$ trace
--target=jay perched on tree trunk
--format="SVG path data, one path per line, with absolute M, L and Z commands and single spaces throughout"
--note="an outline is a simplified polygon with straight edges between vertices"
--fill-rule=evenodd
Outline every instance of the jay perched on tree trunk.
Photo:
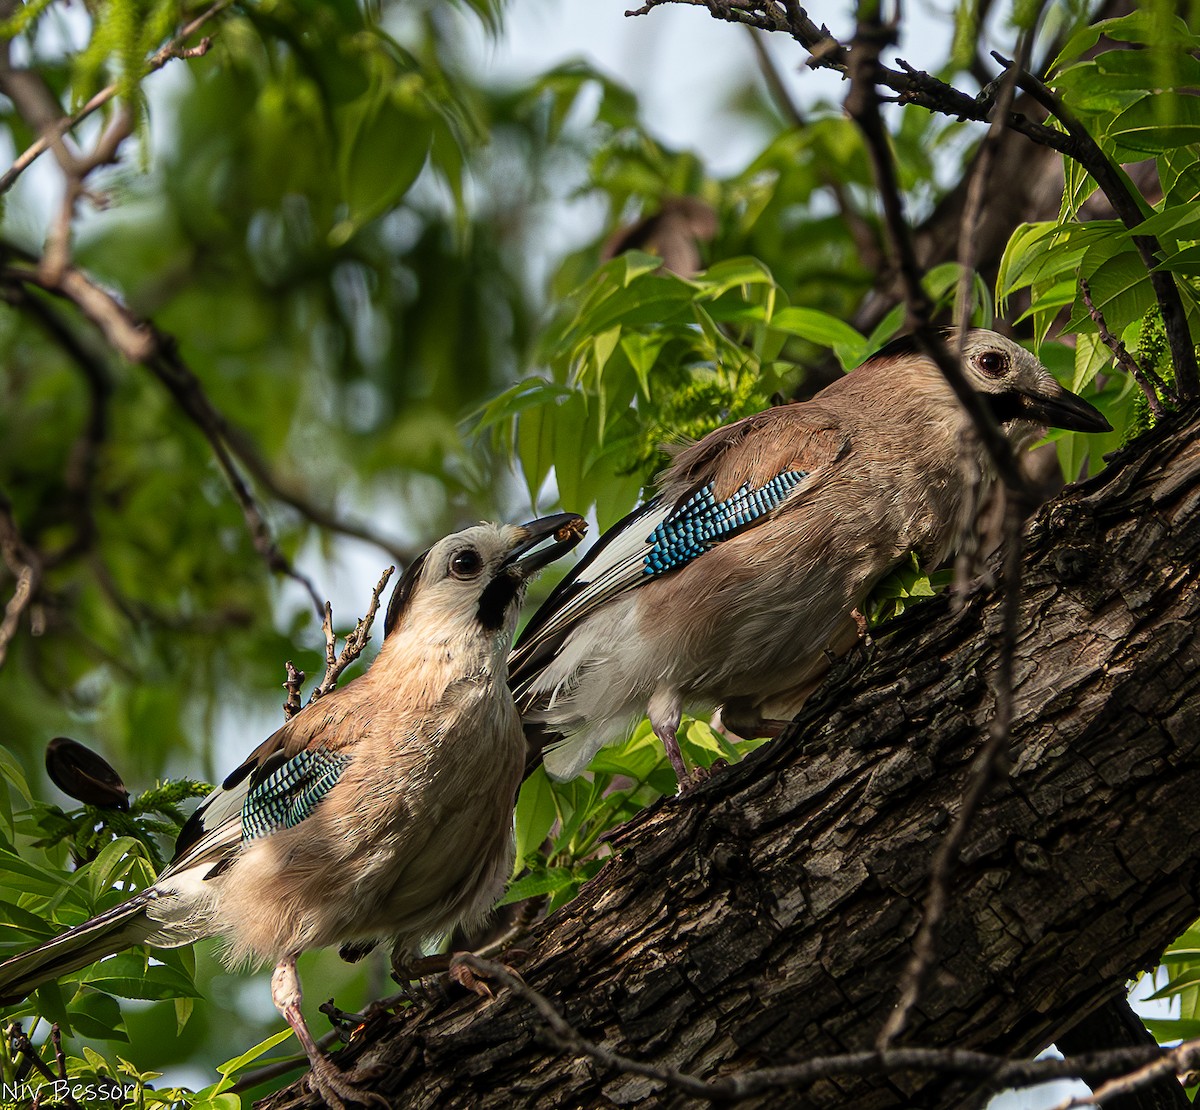
M 510 681 L 531 741 L 545 745 L 544 762 L 552 778 L 568 779 L 581 773 L 602 745 L 624 738 L 635 720 L 647 713 L 684 787 L 686 774 L 676 735 L 684 707 L 721 705 L 724 724 L 742 736 L 773 735 L 799 708 L 827 667 L 828 652 L 842 653 L 858 636 L 854 616 L 876 583 L 914 551 L 926 568 L 945 560 L 968 525 L 974 508 L 963 475 L 963 452 L 972 423 L 937 366 L 908 339 L 899 339 L 809 400 L 764 411 L 716 430 L 679 453 L 659 481 L 657 494 L 604 534 L 531 619 L 510 657 Z M 1042 425 L 1088 432 L 1109 431 L 1109 422 L 1091 405 L 1062 387 L 1029 352 L 995 332 L 975 328 L 965 335 L 963 370 L 1014 444 L 1029 440 Z M 992 477 L 981 449 L 978 466 L 986 486 Z
M 561 514 L 519 526 L 478 525 L 441 540 L 411 564 L 391 596 L 380 653 L 367 673 L 305 709 L 258 747 L 197 809 L 180 834 L 174 859 L 151 887 L 53 940 L 0 964 L 0 1005 L 18 1001 L 42 984 L 132 945 L 179 946 L 214 934 L 226 940 L 228 962 L 274 961 L 273 999 L 311 1059 L 313 1084 L 331 1105 L 362 1096 L 317 1048 L 302 1016 L 296 957 L 311 948 L 339 943 L 361 953 L 382 937 L 393 940 L 392 965 L 402 973 L 424 941 L 485 917 L 500 894 L 513 865 L 513 808 L 525 761 L 525 740 L 507 683 L 506 661 L 528 577 L 578 542 L 584 522 L 574 514 Z M 525 554 L 553 535 L 555 542 L 539 552 Z

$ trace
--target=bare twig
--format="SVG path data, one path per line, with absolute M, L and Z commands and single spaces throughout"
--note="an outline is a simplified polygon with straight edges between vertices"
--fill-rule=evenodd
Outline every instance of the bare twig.
M 382 593 L 395 570 L 395 566 L 389 566 L 383 573 L 373 590 L 371 600 L 366 613 L 346 638 L 341 653 L 337 653 L 336 636 L 333 627 L 331 605 L 326 601 L 324 608 L 323 630 L 326 642 L 324 675 L 308 700 L 310 704 L 335 689 L 337 680 L 347 667 L 360 656 L 370 639 L 370 629 L 378 609 Z M 291 679 L 291 664 L 289 663 L 289 683 Z M 289 702 L 291 688 L 289 684 Z
M 1166 411 L 1159 397 L 1165 397 L 1173 404 L 1178 404 L 1178 399 L 1151 367 L 1141 365 L 1128 350 L 1120 339 L 1111 333 L 1102 312 L 1094 303 L 1087 280 L 1081 274 L 1079 281 L 1081 297 L 1096 327 L 1099 338 L 1109 349 L 1118 365 L 1136 381 L 1146 398 L 1150 410 L 1156 419 L 1164 416 Z
M 1069 155 L 1087 170 L 1126 227 L 1133 231 L 1145 221 L 1146 215 L 1138 198 L 1121 171 L 1104 152 L 1085 126 L 1042 81 L 1019 65 L 993 51 L 992 57 L 1004 67 L 1017 69 L 1019 85 L 1062 124 L 1073 142 Z M 1181 396 L 1188 398 L 1200 397 L 1200 374 L 1181 297 L 1173 275 L 1159 266 L 1162 247 L 1155 236 L 1133 234 L 1131 238 L 1146 268 L 1161 311 Z
M 302 692 L 302 685 L 306 677 L 305 672 L 295 667 L 292 661 L 288 660 L 285 665 L 287 677 L 283 685 L 288 694 L 283 707 L 285 722 L 291 719 L 303 707 Z
M 959 230 L 957 255 L 960 271 L 955 319 L 958 338 L 958 355 L 960 362 L 965 352 L 966 334 L 970 322 L 976 259 L 976 237 L 994 162 L 1003 138 L 1005 120 L 1011 108 L 1016 90 L 1016 76 L 1006 72 L 1001 80 L 990 125 L 981 143 L 971 172 Z M 979 546 L 978 513 L 982 500 L 982 472 L 977 461 L 973 437 L 967 435 L 962 452 L 962 460 L 967 489 L 966 501 L 972 510 L 963 530 L 965 542 L 960 542 L 955 569 L 954 594 L 960 600 L 965 598 L 975 567 Z M 1023 65 L 1031 50 L 1032 34 L 1023 31 L 1019 37 L 1017 54 Z
M 250 458 L 254 464 L 248 467 L 261 479 L 270 475 L 267 467 L 232 429 L 208 397 L 199 380 L 182 359 L 174 339 L 158 331 L 153 325 L 134 316 L 117 298 L 74 267 L 68 267 L 57 284 L 48 284 L 40 272 L 11 264 L 0 272 L 0 285 L 21 290 L 32 285 L 72 302 L 101 332 L 118 353 L 129 361 L 146 366 L 174 396 L 184 412 L 206 437 L 240 507 L 255 546 L 271 570 L 292 578 L 306 588 L 318 615 L 324 616 L 323 602 L 310 579 L 295 568 L 275 544 L 264 515 L 236 463 Z M 317 524 L 371 541 L 400 558 L 408 558 L 408 553 L 360 526 L 348 524 L 304 501 L 297 495 L 288 495 L 273 477 L 262 483 Z M 13 248 L 6 247 L 11 254 L 21 254 Z
M 134 113 L 128 105 L 122 105 L 98 140 L 94 149 L 86 157 L 70 157 L 64 149 L 59 159 L 66 177 L 64 193 L 58 217 L 51 226 L 39 268 L 45 282 L 50 285 L 57 284 L 70 263 L 70 237 L 78 202 L 86 193 L 86 179 L 96 168 L 117 162 L 121 143 L 134 132 Z
M 1127 227 L 1137 227 L 1145 217 L 1119 169 L 1105 156 L 1089 133 L 1050 90 L 1032 74 L 1021 73 L 1018 83 L 1063 123 L 1066 132 L 1040 123 L 1012 109 L 999 114 L 1007 127 L 1078 162 L 1088 170 Z M 826 28 L 815 25 L 795 0 L 649 0 L 642 8 L 626 12 L 630 16 L 643 15 L 667 2 L 704 6 L 714 18 L 789 34 L 810 51 L 809 65 L 847 73 L 853 60 Z M 897 71 L 878 64 L 878 51 L 871 60 L 875 82 L 896 92 L 895 102 L 920 106 L 932 112 L 965 120 L 986 122 L 995 104 L 986 92 L 976 99 L 899 59 Z M 1200 377 L 1179 292 L 1172 275 L 1158 268 L 1158 242 L 1150 236 L 1132 237 L 1145 263 L 1161 310 L 1182 396 L 1189 398 L 1200 396 Z M 1003 65 L 1012 64 L 994 54 Z
M 6 605 L 3 618 L 0 622 L 0 668 L 4 664 L 9 646 L 15 636 L 22 617 L 32 604 L 42 578 L 42 561 L 39 554 L 24 542 L 14 516 L 12 502 L 0 491 L 0 555 L 16 581 L 13 594 Z
M 28 166 L 76 126 L 114 98 L 119 90 L 115 83 L 106 87 L 95 95 L 77 111 L 56 121 L 41 129 L 42 133 L 14 162 L 0 177 L 0 196 L 8 191 Z M 207 37 L 189 48 L 184 45 L 198 30 L 231 4 L 233 0 L 218 0 L 213 5 L 186 25 L 177 36 L 158 50 L 147 62 L 147 72 L 155 72 L 173 59 L 200 57 L 210 49 L 212 40 Z
M 958 261 L 961 269 L 959 281 L 958 302 L 955 323 L 962 338 L 970 322 L 970 309 L 976 257 L 975 247 L 977 232 L 995 159 L 1005 130 L 1005 119 L 1011 109 L 1016 91 L 1016 73 L 1006 70 L 1000 81 L 991 122 L 978 150 L 971 172 L 958 237 Z M 1017 57 L 1022 68 L 1027 64 L 1033 36 L 1024 30 L 1018 38 Z
M 1200 1038 L 1187 1041 L 1170 1050 L 1161 1058 L 1147 1063 L 1133 1071 L 1113 1078 L 1096 1087 L 1090 1094 L 1069 1098 L 1057 1106 L 1054 1110 L 1072 1110 L 1079 1107 L 1106 1105 L 1118 1099 L 1143 1089 L 1165 1078 L 1183 1075 L 1195 1069 L 1200 1062 Z
M 50 1036 L 51 1043 L 53 1047 L 59 1078 L 64 1081 L 68 1079 L 65 1056 L 62 1046 L 61 1030 L 59 1024 L 56 1022 L 51 1025 Z
M 1032 494 L 1008 439 L 962 371 L 961 354 L 954 358 L 932 325 L 930 301 L 923 287 L 892 156 L 880 113 L 877 86 L 879 52 L 895 39 L 895 26 L 882 24 L 877 5 L 863 3 L 850 57 L 851 86 L 845 109 L 861 128 L 875 169 L 889 238 L 902 279 L 909 318 L 919 345 L 935 361 L 972 419 L 972 427 L 1006 489 L 1005 597 L 1004 624 L 995 679 L 996 706 L 987 739 L 972 768 L 954 824 L 940 844 L 931 864 L 930 886 L 912 954 L 901 981 L 899 1003 L 878 1034 L 876 1046 L 882 1053 L 903 1032 L 935 959 L 939 926 L 945 913 L 950 877 L 978 806 L 991 785 L 1007 742 L 1012 714 L 1012 656 L 1019 603 L 1020 529 Z M 969 206 L 965 216 L 974 219 Z
M 880 112 L 876 84 L 880 69 L 877 56 L 894 35 L 876 19 L 860 22 L 851 56 L 851 88 L 844 107 L 862 131 L 874 167 L 889 239 L 902 280 L 911 329 L 923 352 L 937 364 L 972 421 L 996 473 L 1011 491 L 1025 491 L 1028 485 L 1009 442 L 979 394 L 969 384 L 958 359 L 953 356 L 931 321 L 932 306 L 922 284 L 922 272 L 916 259 L 894 162 Z
M 24 1054 L 35 1070 L 53 1086 L 60 1080 L 41 1058 L 36 1048 L 30 1041 L 18 1023 L 13 1023 L 9 1030 L 9 1036 L 13 1051 Z M 62 1105 L 71 1110 L 81 1110 L 80 1105 L 67 1089 L 62 1095 Z
M 0 298 L 31 317 L 55 344 L 61 348 L 80 371 L 88 387 L 89 409 L 86 421 L 70 452 L 64 476 L 64 487 L 67 494 L 67 509 L 76 533 L 64 546 L 42 554 L 43 565 L 49 569 L 91 548 L 97 530 L 93 505 L 93 488 L 101 450 L 108 433 L 108 405 L 113 389 L 112 375 L 104 360 L 85 346 L 68 324 L 45 300 L 16 285 L 0 286 Z
M 764 1091 L 808 1087 L 819 1080 L 840 1075 L 877 1075 L 907 1071 L 948 1073 L 974 1077 L 1008 1087 L 1032 1086 L 1053 1079 L 1092 1075 L 1119 1075 L 1134 1067 L 1160 1062 L 1168 1055 L 1167 1050 L 1149 1046 L 1116 1049 L 1064 1059 L 1019 1060 L 963 1049 L 895 1048 L 884 1051 L 864 1051 L 812 1058 L 798 1063 L 743 1072 L 707 1081 L 674 1067 L 633 1059 L 590 1040 L 573 1027 L 550 1001 L 503 964 L 468 953 L 456 953 L 451 962 L 497 982 L 534 1008 L 544 1023 L 542 1035 L 555 1049 L 589 1058 L 606 1070 L 645 1077 L 686 1095 L 712 1102 L 735 1102 L 761 1095 Z

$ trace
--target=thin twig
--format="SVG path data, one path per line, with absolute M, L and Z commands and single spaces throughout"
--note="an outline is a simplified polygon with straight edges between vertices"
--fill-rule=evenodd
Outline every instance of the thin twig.
M 1061 123 L 1074 143 L 1070 156 L 1086 169 L 1126 227 L 1134 232 L 1145 220 L 1146 213 L 1123 173 L 1104 152 L 1086 127 L 1048 86 L 1033 74 L 1017 65 L 1019 85 Z M 1147 270 L 1162 315 L 1180 394 L 1188 399 L 1200 396 L 1200 374 L 1183 303 L 1173 275 L 1159 266 L 1163 249 L 1155 236 L 1134 233 L 1131 238 Z M 993 50 L 992 57 L 1005 67 L 1014 67 L 1014 63 Z
M 16 522 L 11 501 L 4 493 L 0 491 L 0 555 L 15 580 L 14 593 L 5 606 L 3 618 L 0 622 L 0 668 L 4 665 L 8 648 L 16 634 L 22 617 L 34 601 L 42 576 L 42 562 L 39 554 L 25 543 Z
M 62 1045 L 62 1038 L 60 1025 L 56 1022 L 51 1025 L 50 1036 L 51 1043 L 53 1047 L 59 1078 L 65 1082 L 68 1078 L 64 1051 Z
M 1164 1057 L 1150 1062 L 1131 1072 L 1111 1079 L 1096 1087 L 1090 1094 L 1068 1098 L 1053 1110 L 1074 1110 L 1074 1108 L 1107 1104 L 1145 1088 L 1165 1078 L 1184 1075 L 1195 1069 L 1200 1062 L 1200 1038 L 1186 1041 L 1168 1052 Z
M 381 595 L 395 570 L 393 565 L 385 570 L 372 592 L 372 597 L 365 615 L 356 623 L 355 627 L 345 639 L 341 653 L 337 653 L 336 636 L 333 627 L 331 605 L 326 601 L 322 627 L 325 637 L 325 672 L 319 684 L 313 691 L 309 699 L 310 704 L 335 689 L 337 680 L 347 667 L 357 659 L 370 641 L 370 630 L 379 607 Z M 291 664 L 289 663 L 289 682 L 291 674 Z
M 85 346 L 69 325 L 43 298 L 31 295 L 22 286 L 8 285 L 0 287 L 0 298 L 30 316 L 53 342 L 64 351 L 85 379 L 89 395 L 89 409 L 86 421 L 69 454 L 64 477 L 68 513 L 75 527 L 75 534 L 64 546 L 42 553 L 43 566 L 49 569 L 91 549 L 96 535 L 96 523 L 93 505 L 93 491 L 100 453 L 108 433 L 108 406 L 114 387 L 111 373 L 104 360 Z
M 876 86 L 879 70 L 878 55 L 893 35 L 877 20 L 860 22 L 851 56 L 851 88 L 844 107 L 862 131 L 875 171 L 888 237 L 902 282 L 911 330 L 922 351 L 936 363 L 971 419 L 996 473 L 1010 490 L 1025 491 L 1028 483 L 1016 460 L 1012 447 L 984 402 L 965 377 L 960 361 L 951 354 L 931 320 L 932 305 L 922 283 L 922 271 L 917 261 L 888 137 L 879 112 L 879 99 Z
M 955 318 L 958 340 L 958 355 L 960 362 L 964 356 L 974 291 L 977 234 L 994 163 L 1003 139 L 1006 119 L 1016 94 L 1016 75 L 1005 71 L 1000 81 L 991 122 L 981 143 L 971 170 L 959 230 L 957 254 L 960 271 Z M 953 591 L 954 597 L 960 601 L 967 596 L 970 581 L 975 575 L 979 546 L 978 512 L 982 501 L 982 471 L 978 464 L 974 436 L 966 435 L 962 447 L 962 463 L 966 484 L 965 499 L 971 510 L 965 521 L 956 562 Z M 1017 56 L 1025 64 L 1032 46 L 1032 35 L 1024 30 L 1018 38 Z
M 72 129 L 118 95 L 118 86 L 114 83 L 104 88 L 83 105 L 79 110 L 47 127 L 39 138 L 21 153 L 7 171 L 0 175 L 0 195 L 6 193 L 28 166 Z M 191 58 L 201 56 L 212 46 L 210 37 L 191 47 L 185 47 L 184 43 L 201 27 L 230 5 L 234 0 L 218 0 L 213 5 L 185 26 L 178 35 L 147 60 L 147 73 L 155 72 L 175 58 Z
M 976 253 L 977 234 L 993 166 L 1000 147 L 1005 129 L 1005 119 L 1011 109 L 1016 93 L 1016 72 L 1006 70 L 1000 81 L 991 122 L 980 144 L 971 171 L 959 231 L 957 256 L 960 270 L 956 324 L 962 342 L 970 321 Z M 1033 37 L 1028 31 L 1022 31 L 1018 39 L 1017 54 L 1021 68 L 1027 64 Z
M 630 1058 L 586 1038 L 568 1022 L 553 1004 L 505 965 L 467 953 L 455 953 L 451 963 L 498 982 L 535 1009 L 543 1022 L 542 1035 L 552 1046 L 564 1052 L 587 1057 L 606 1070 L 646 1077 L 691 1097 L 711 1102 L 735 1102 L 783 1088 L 803 1089 L 824 1078 L 849 1075 L 867 1076 L 905 1072 L 932 1072 L 976 1077 L 997 1086 L 1022 1087 L 1083 1075 L 1119 1075 L 1152 1062 L 1160 1062 L 1169 1052 L 1151 1045 L 1109 1050 L 1065 1059 L 1016 1060 L 973 1050 L 907 1047 L 815 1057 L 795 1064 L 752 1070 L 707 1081 L 670 1065 L 656 1064 Z
M 15 1023 L 9 1028 L 9 1036 L 12 1047 L 15 1052 L 24 1053 L 35 1070 L 53 1086 L 59 1083 L 58 1077 L 50 1069 L 41 1058 L 37 1050 L 27 1037 L 19 1024 Z M 71 1094 L 69 1089 L 62 1094 L 62 1104 L 70 1110 L 82 1110 L 79 1104 Z
M 110 293 L 91 282 L 81 271 L 68 266 L 56 284 L 48 284 L 41 273 L 11 266 L 0 272 L 0 281 L 10 285 L 33 285 L 71 301 L 104 335 L 109 342 L 126 360 L 147 366 L 176 398 L 184 412 L 204 434 L 240 508 L 255 547 L 271 570 L 291 578 L 304 586 L 319 616 L 323 614 L 323 602 L 311 579 L 294 567 L 276 544 L 263 513 L 240 472 L 222 430 L 226 426 L 195 377 L 180 358 L 174 341 L 135 316 Z
M 1127 227 L 1137 227 L 1145 217 L 1118 168 L 1104 155 L 1090 134 L 1049 89 L 1032 74 L 1022 72 L 1018 83 L 1063 123 L 1065 131 L 1044 125 L 1014 110 L 1000 113 L 1006 127 L 1077 162 L 1089 171 Z M 853 59 L 825 28 L 815 25 L 795 0 L 782 4 L 769 0 L 650 0 L 641 8 L 625 13 L 637 17 L 669 2 L 705 7 L 714 18 L 753 26 L 763 30 L 788 33 L 810 51 L 809 65 L 847 72 Z M 898 59 L 899 71 L 878 64 L 877 56 L 871 61 L 877 83 L 896 92 L 896 103 L 916 105 L 936 113 L 964 120 L 986 121 L 994 106 L 988 94 L 975 98 Z M 1150 236 L 1133 236 L 1135 244 L 1142 256 L 1162 314 L 1182 397 L 1200 397 L 1200 376 L 1179 291 L 1171 274 L 1158 268 L 1158 242 Z
M 1146 398 L 1150 410 L 1156 419 L 1165 415 L 1166 411 L 1160 399 L 1160 395 L 1177 405 L 1178 399 L 1152 368 L 1140 364 L 1128 350 L 1120 339 L 1111 333 L 1102 312 L 1093 302 L 1088 281 L 1081 274 L 1079 280 L 1080 291 L 1084 304 L 1097 328 L 1098 337 L 1109 349 L 1118 365 L 1136 381 Z
M 305 672 L 295 667 L 292 661 L 288 660 L 285 665 L 287 677 L 283 685 L 288 694 L 283 707 L 285 722 L 291 719 L 303 707 L 302 692 L 302 685 L 306 677 Z

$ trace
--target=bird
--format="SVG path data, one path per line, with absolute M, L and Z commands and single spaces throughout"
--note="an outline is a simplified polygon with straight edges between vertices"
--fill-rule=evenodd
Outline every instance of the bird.
M 369 947 L 374 940 L 391 939 L 393 968 L 402 973 L 420 953 L 422 943 L 460 924 L 477 924 L 491 909 L 509 876 L 514 858 L 513 811 L 525 761 L 525 739 L 507 682 L 506 661 L 529 577 L 577 544 L 586 526 L 580 516 L 562 512 L 521 525 L 480 524 L 444 538 L 410 563 L 389 600 L 381 649 L 366 673 L 311 704 L 258 746 L 200 805 L 181 829 L 173 859 L 151 886 L 57 938 L 0 963 L 0 1006 L 18 1002 L 40 985 L 135 944 L 174 947 L 213 935 L 224 939 L 226 963 L 272 962 L 272 999 L 306 1051 L 317 1091 L 334 1107 L 364 1096 L 321 1052 L 303 1020 L 297 955 L 330 944 Z
M 778 406 L 718 428 L 677 453 L 657 482 L 654 495 L 605 532 L 526 624 L 509 659 L 510 681 L 531 743 L 552 779 L 567 780 L 581 774 L 601 746 L 624 739 L 635 722 L 646 715 L 670 759 L 682 791 L 691 785 L 676 737 L 684 707 L 720 707 L 723 725 L 742 737 L 772 736 L 781 731 L 828 669 L 829 659 L 848 650 L 860 636 L 860 608 L 876 583 L 914 553 L 926 569 L 944 560 L 968 525 L 973 502 L 963 478 L 962 452 L 971 421 L 942 374 L 912 336 L 901 336 L 806 401 Z M 1024 445 L 1044 425 L 1090 433 L 1112 430 L 1098 409 L 1061 386 L 1031 353 L 995 331 L 974 327 L 963 334 L 961 369 L 1014 445 Z M 981 450 L 979 464 L 985 486 L 994 479 Z M 960 335 L 951 328 L 946 337 L 953 351 Z

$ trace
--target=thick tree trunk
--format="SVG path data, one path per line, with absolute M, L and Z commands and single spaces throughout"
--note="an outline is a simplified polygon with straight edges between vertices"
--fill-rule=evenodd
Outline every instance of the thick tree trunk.
M 833 676 L 787 734 L 684 798 L 668 800 L 635 820 L 615 841 L 615 857 L 576 901 L 534 930 L 521 971 L 586 1036 L 625 1054 L 707 1077 L 870 1046 L 890 1010 L 920 917 L 932 852 L 951 821 L 991 717 L 1001 598 L 992 591 L 953 615 L 944 597 L 919 608 Z M 968 1047 L 1015 1055 L 1035 1054 L 1115 992 L 1197 916 L 1200 899 L 1200 590 L 1200 449 L 1194 421 L 1153 432 L 1092 483 L 1068 491 L 1041 511 L 1029 535 L 1015 663 L 1015 714 L 1007 776 L 989 792 L 973 824 L 954 877 L 935 968 L 903 1044 Z M 545 1046 L 542 1021 L 528 1005 L 502 990 L 494 1001 L 458 998 L 373 1025 L 354 1056 L 383 1095 L 409 1107 L 682 1106 L 687 1100 L 648 1079 L 613 1073 Z M 973 1107 L 986 1093 L 961 1080 L 909 1073 L 883 1079 L 852 1077 L 757 1097 L 753 1106 Z M 303 1101 L 303 1087 L 272 1097 L 272 1108 Z

